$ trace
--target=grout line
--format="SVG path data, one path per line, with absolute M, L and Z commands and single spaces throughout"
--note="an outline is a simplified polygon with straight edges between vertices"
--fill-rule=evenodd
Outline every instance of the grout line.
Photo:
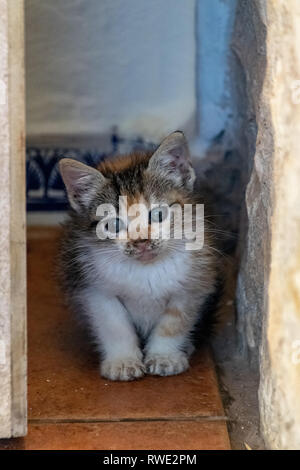
M 141 422 L 202 422 L 229 421 L 228 417 L 224 416 L 218 416 L 206 417 L 200 416 L 198 417 L 166 417 L 156 418 L 137 418 L 103 419 L 93 419 L 85 418 L 81 419 L 71 418 L 33 418 L 28 420 L 29 425 L 30 424 L 90 424 L 104 423 Z

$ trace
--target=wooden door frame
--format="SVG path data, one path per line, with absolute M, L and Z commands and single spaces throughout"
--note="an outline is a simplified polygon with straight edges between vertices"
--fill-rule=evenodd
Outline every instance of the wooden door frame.
M 25 435 L 27 431 L 27 369 L 26 294 L 26 207 L 25 176 L 25 98 L 24 75 L 24 0 L 1 0 L 0 5 L 0 142 L 0 208 L 1 218 L 0 241 L 0 438 Z

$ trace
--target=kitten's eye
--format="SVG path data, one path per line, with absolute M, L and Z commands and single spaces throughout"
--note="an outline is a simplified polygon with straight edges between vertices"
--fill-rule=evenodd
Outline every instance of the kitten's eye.
M 164 220 L 165 220 L 168 215 L 168 207 L 166 206 L 161 206 L 153 209 L 152 210 L 149 214 L 149 224 L 154 223 L 160 223 Z
M 112 218 L 107 221 L 105 225 L 105 230 L 110 233 L 118 233 L 126 228 L 125 223 L 119 218 Z

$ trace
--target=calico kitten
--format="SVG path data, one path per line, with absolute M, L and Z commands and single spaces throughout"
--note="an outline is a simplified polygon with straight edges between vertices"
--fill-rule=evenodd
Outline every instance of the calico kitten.
M 164 376 L 178 374 L 186 370 L 189 365 L 189 357 L 193 351 L 192 334 L 203 313 L 203 308 L 209 297 L 215 293 L 218 270 L 218 261 L 214 245 L 204 224 L 204 245 L 195 249 L 187 249 L 187 237 L 175 238 L 174 219 L 171 223 L 171 237 L 165 240 L 160 229 L 165 224 L 162 207 L 171 207 L 176 204 L 183 208 L 185 204 L 204 202 L 194 191 L 195 173 L 191 164 L 187 142 L 183 134 L 177 131 L 167 137 L 154 153 L 138 153 L 106 160 L 95 169 L 70 159 L 61 159 L 60 168 L 72 210 L 69 219 L 65 224 L 60 256 L 63 287 L 72 307 L 84 315 L 101 355 L 101 375 L 112 380 L 131 380 L 142 377 L 145 373 Z M 127 211 L 137 203 L 143 204 L 147 212 L 147 222 L 141 223 L 138 234 L 131 232 L 130 226 L 120 218 L 120 196 L 127 196 Z M 102 229 L 110 224 L 121 237 L 99 239 L 97 225 L 107 220 Z M 108 219 L 97 214 L 97 208 L 109 203 L 116 211 L 116 215 Z M 156 238 L 151 238 L 149 234 L 152 227 L 156 227 Z M 195 222 L 194 212 L 190 217 Z

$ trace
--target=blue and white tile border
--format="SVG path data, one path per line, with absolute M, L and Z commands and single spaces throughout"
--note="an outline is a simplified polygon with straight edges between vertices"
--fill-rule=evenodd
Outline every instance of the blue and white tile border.
M 26 152 L 26 184 L 27 206 L 27 211 L 55 211 L 66 210 L 68 206 L 66 195 L 63 183 L 58 170 L 58 163 L 61 158 L 73 158 L 94 167 L 102 160 L 118 153 L 122 153 L 124 148 L 127 150 L 138 149 L 145 149 L 154 148 L 154 144 L 145 143 L 142 139 L 126 140 L 119 138 L 116 134 L 112 134 L 110 140 L 110 149 L 106 151 L 74 148 L 70 147 L 41 146 L 28 145 Z

